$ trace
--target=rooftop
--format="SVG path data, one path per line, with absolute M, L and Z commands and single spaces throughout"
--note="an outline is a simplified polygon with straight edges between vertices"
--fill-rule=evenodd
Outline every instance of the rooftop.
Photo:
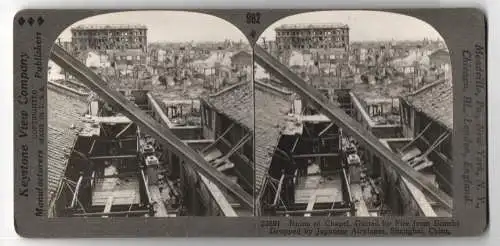
M 365 101 L 372 101 L 385 100 L 398 97 L 403 94 L 408 90 L 403 87 L 403 81 L 396 81 L 389 84 L 377 84 L 373 85 L 367 84 L 357 84 L 352 88 L 352 92 L 361 99 Z
M 286 123 L 286 117 L 291 108 L 291 100 L 287 99 L 288 93 L 272 86 L 255 81 L 255 129 L 254 126 L 254 118 L 252 113 L 254 109 L 252 87 L 250 83 L 240 83 L 226 89 L 218 94 L 211 96 L 208 100 L 218 111 L 226 115 L 233 120 L 240 123 L 249 129 L 255 131 L 255 192 L 259 192 L 262 187 L 264 180 L 269 168 L 274 153 L 280 138 L 283 124 Z
M 259 193 L 264 181 L 265 176 L 268 172 L 274 153 L 281 137 L 283 124 L 286 124 L 288 114 L 291 110 L 292 106 L 292 100 L 287 98 L 287 94 L 280 90 L 265 84 L 259 84 L 255 88 L 255 120 L 256 124 L 255 131 L 256 144 L 255 149 L 256 166 L 255 177 L 255 186 L 256 194 Z
M 349 28 L 348 25 L 341 23 L 311 23 L 305 24 L 284 24 L 274 29 L 277 30 L 296 29 L 322 29 L 341 28 Z
M 135 24 L 94 24 L 90 25 L 79 25 L 75 27 L 71 28 L 71 30 L 103 30 L 112 29 L 116 30 L 121 29 L 147 29 L 147 25 Z
M 60 179 L 64 174 L 71 150 L 72 149 L 77 138 L 77 134 L 83 125 L 81 118 L 87 109 L 87 104 L 82 100 L 51 89 L 50 87 L 47 91 L 48 91 L 48 146 L 48 186 L 49 198 L 57 190 Z
M 129 49 L 123 50 L 113 49 L 109 49 L 111 50 L 106 50 L 106 53 L 109 55 L 122 56 L 136 56 L 145 55 L 146 53 L 141 49 Z
M 451 130 L 453 129 L 453 90 L 451 81 L 442 79 L 444 80 L 437 81 L 425 87 L 406 97 L 407 102 L 411 105 L 418 110 L 422 112 L 432 119 L 440 123 L 447 128 Z
M 218 112 L 224 114 L 232 120 L 242 125 L 251 131 L 254 127 L 252 114 L 253 108 L 253 101 L 251 84 L 247 82 L 241 82 L 225 89 L 215 94 L 210 95 L 207 100 Z

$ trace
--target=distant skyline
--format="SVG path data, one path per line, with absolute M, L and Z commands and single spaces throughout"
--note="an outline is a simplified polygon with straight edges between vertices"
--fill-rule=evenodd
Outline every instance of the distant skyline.
M 103 24 L 139 24 L 147 26 L 148 30 L 148 42 L 188 42 L 192 41 L 199 42 L 232 40 L 237 42 L 241 40 L 247 43 L 248 41 L 242 32 L 232 24 L 218 17 L 200 13 L 180 11 L 129 11 L 99 15 L 84 19 L 75 23 L 63 31 L 59 37 L 63 41 L 71 41 L 71 28 L 80 25 Z
M 248 42 L 243 33 L 232 24 L 220 18 L 206 14 L 182 11 L 128 11 L 99 15 L 78 21 L 63 31 L 59 37 L 64 41 L 71 40 L 71 28 L 80 25 L 105 24 L 141 24 L 148 27 L 148 42 L 203 42 L 231 40 L 236 42 L 241 41 Z M 275 40 L 275 28 L 283 24 L 320 23 L 340 23 L 347 24 L 350 29 L 350 42 L 363 41 L 415 40 L 421 40 L 425 38 L 442 40 L 441 35 L 429 24 L 416 18 L 404 15 L 378 11 L 317 11 L 289 16 L 275 22 L 264 31 L 259 38 L 260 43 L 263 36 L 268 40 Z
M 440 34 L 429 24 L 416 18 L 404 15 L 378 11 L 319 11 L 315 12 L 311 12 L 289 16 L 275 22 L 264 31 L 259 38 L 259 44 L 264 36 L 266 40 L 275 40 L 275 28 L 284 24 L 311 24 L 340 23 L 349 25 L 350 42 L 363 41 L 417 40 L 427 38 L 433 40 L 443 40 Z

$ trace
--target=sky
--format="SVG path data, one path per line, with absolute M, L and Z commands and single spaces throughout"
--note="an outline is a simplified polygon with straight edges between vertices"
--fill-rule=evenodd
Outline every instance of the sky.
M 438 38 L 442 40 L 440 34 L 431 26 L 425 22 L 413 17 L 398 14 L 376 11 L 320 11 L 294 15 L 282 19 L 274 23 L 260 35 L 259 42 L 264 36 L 266 40 L 275 40 L 275 28 L 283 24 L 340 23 L 347 24 L 349 28 L 350 41 L 374 41 L 401 40 L 421 40 L 424 38 L 429 38 L 434 40 Z
M 247 40 L 243 33 L 237 28 L 228 22 L 220 18 L 206 14 L 178 11 L 131 11 L 127 12 L 123 12 L 100 15 L 87 18 L 77 22 L 62 32 L 59 37 L 64 41 L 69 41 L 71 38 L 70 28 L 75 26 L 86 24 L 140 24 L 148 26 L 148 42 L 166 41 L 171 42 L 186 42 L 193 41 L 197 42 L 212 41 L 223 41 L 226 39 L 247 42 Z
M 226 21 L 217 17 L 205 14 L 179 11 L 129 11 L 95 16 L 80 21 L 67 28 L 60 36 L 61 40 L 71 40 L 71 27 L 84 24 L 142 24 L 148 26 L 148 42 L 166 41 L 173 42 L 180 42 L 193 41 L 197 42 L 210 41 L 222 41 L 226 39 L 248 42 L 243 33 L 233 25 Z M 347 24 L 350 28 L 350 41 L 410 40 L 420 40 L 424 38 L 437 39 L 442 39 L 438 32 L 430 25 L 416 18 L 404 15 L 377 11 L 318 11 L 286 17 L 274 23 L 263 32 L 259 40 L 264 37 L 268 40 L 275 40 L 274 28 L 283 24 L 316 23 L 340 23 Z

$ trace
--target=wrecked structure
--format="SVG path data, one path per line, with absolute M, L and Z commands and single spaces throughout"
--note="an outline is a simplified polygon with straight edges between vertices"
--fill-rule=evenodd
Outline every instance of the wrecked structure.
M 143 25 L 80 25 L 71 29 L 72 36 L 71 45 L 73 49 L 73 52 L 77 53 L 81 51 L 92 50 L 100 51 L 115 50 L 137 49 L 147 53 L 147 27 Z
M 194 46 L 194 44 L 187 44 L 178 48 L 174 47 L 167 47 L 164 45 L 156 45 L 149 54 L 149 62 L 148 66 L 151 69 L 153 76 L 157 75 L 159 84 L 172 88 L 176 86 L 192 87 L 200 87 L 210 93 L 215 93 L 227 87 L 243 81 L 250 81 L 252 77 L 251 52 L 246 49 L 237 49 L 232 46 L 226 49 L 222 49 L 200 46 Z
M 258 198 L 257 210 L 263 215 L 307 216 L 322 215 L 373 216 L 396 215 L 421 216 L 451 216 L 452 203 L 448 192 L 429 178 L 428 171 L 418 166 L 430 167 L 424 160 L 440 142 L 436 142 L 424 152 L 411 157 L 420 161 L 413 162 L 385 142 L 395 139 L 406 139 L 403 132 L 402 120 L 380 121 L 373 119 L 384 111 L 384 101 L 367 104 L 346 89 L 327 91 L 323 94 L 313 88 L 264 50 L 257 46 L 254 51 L 257 63 L 287 86 L 300 95 L 300 100 L 289 98 L 285 100 L 292 110 L 284 110 L 273 116 L 285 120 L 290 117 L 294 118 L 295 126 L 300 129 L 292 134 L 280 130 L 280 141 L 276 148 L 269 151 L 273 158 L 267 174 L 268 185 Z M 405 108 L 399 102 L 391 100 L 391 116 L 400 115 L 398 108 Z M 256 110 L 263 106 L 256 100 Z M 256 111 L 256 125 L 259 121 L 259 115 Z M 405 143 L 412 142 L 411 137 Z M 271 100 L 266 104 L 274 104 Z
M 309 75 L 314 74 L 318 76 L 322 74 L 334 74 L 334 76 L 341 76 L 343 70 L 347 70 L 346 65 L 349 58 L 349 27 L 341 23 L 319 23 L 315 24 L 285 24 L 280 26 L 275 29 L 276 37 L 274 41 L 268 41 L 265 43 L 266 49 L 279 58 L 281 62 L 289 65 L 297 74 L 301 74 L 305 73 Z
M 144 25 L 81 25 L 71 28 L 71 43 L 69 53 L 83 62 L 89 67 L 97 70 L 101 73 L 113 73 L 117 77 L 139 77 L 139 73 L 146 72 L 144 67 L 147 63 L 148 44 L 147 35 L 148 28 Z
M 453 166 L 452 157 L 453 119 L 453 92 L 452 81 L 448 79 L 441 79 L 401 99 L 401 110 L 403 131 L 403 135 L 409 138 L 413 138 L 411 142 L 407 143 L 401 151 L 409 152 L 414 151 L 406 158 L 413 159 L 417 156 L 423 156 L 428 158 L 428 164 L 432 169 L 437 185 L 446 192 L 451 195 L 453 190 L 452 179 L 452 170 Z M 421 164 L 418 158 L 415 161 L 415 165 Z
M 349 47 L 349 26 L 339 23 L 337 24 L 285 24 L 275 29 L 276 33 L 276 46 L 280 49 L 331 49 L 338 48 L 347 51 Z
M 225 116 L 225 111 L 216 111 L 216 95 L 199 104 L 200 109 L 189 112 L 203 112 L 199 124 L 189 125 L 176 124 L 176 119 L 180 115 L 178 110 L 165 111 L 166 106 L 171 108 L 178 103 L 158 102 L 147 90 L 127 90 L 119 92 L 108 87 L 103 80 L 61 48 L 56 45 L 52 52 L 52 60 L 96 93 L 100 97 L 73 99 L 69 105 L 78 107 L 72 115 L 72 124 L 61 125 L 61 131 L 70 132 L 71 138 L 64 142 L 66 151 L 58 162 L 50 165 L 58 165 L 60 170 L 52 175 L 53 180 L 50 213 L 50 217 L 71 216 L 93 217 L 130 216 L 149 216 L 166 217 L 192 215 L 203 216 L 247 216 L 253 213 L 252 156 L 249 152 L 253 147 L 251 129 L 248 125 L 227 129 L 227 125 L 233 125 L 232 118 Z M 57 139 L 49 140 L 49 148 L 57 148 Z M 62 116 L 55 112 L 53 120 L 58 121 Z M 49 100 L 49 111 L 53 112 L 53 105 Z M 244 134 L 241 140 L 238 134 Z M 65 93 L 73 93 L 66 89 Z

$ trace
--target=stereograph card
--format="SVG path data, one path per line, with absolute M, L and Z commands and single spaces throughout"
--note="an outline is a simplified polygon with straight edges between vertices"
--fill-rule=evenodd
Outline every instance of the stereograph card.
M 224 236 L 234 237 L 403 236 L 478 236 L 488 228 L 486 18 L 479 9 L 351 9 L 117 10 L 22 10 L 14 18 L 14 77 L 15 229 L 23 237 L 126 237 L 167 236 L 173 237 Z

